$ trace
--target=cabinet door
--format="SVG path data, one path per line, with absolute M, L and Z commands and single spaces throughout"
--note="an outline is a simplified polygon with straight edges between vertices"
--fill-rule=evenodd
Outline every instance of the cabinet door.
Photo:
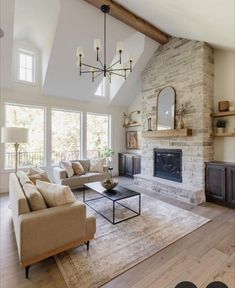
M 206 168 L 206 194 L 207 200 L 216 200 L 225 201 L 225 167 L 222 165 L 207 165 Z
M 134 156 L 133 159 L 134 163 L 133 164 L 133 175 L 141 173 L 141 157 L 137 156 Z
M 119 153 L 118 156 L 119 173 L 119 176 L 124 176 L 125 174 L 125 155 L 121 153 Z
M 125 160 L 125 169 L 126 167 L 125 174 L 126 176 L 133 177 L 133 156 L 131 155 L 126 155 L 125 158 L 126 162 Z
M 227 167 L 227 197 L 227 201 L 230 205 L 231 204 L 235 205 L 235 167 Z

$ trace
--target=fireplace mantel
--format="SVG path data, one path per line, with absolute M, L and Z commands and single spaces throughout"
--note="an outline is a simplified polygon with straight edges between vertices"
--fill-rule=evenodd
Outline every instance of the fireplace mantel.
M 185 137 L 192 136 L 192 129 L 187 129 L 187 128 L 185 129 L 180 129 L 164 130 L 146 131 L 142 132 L 142 137 L 145 138 L 163 138 L 180 137 Z

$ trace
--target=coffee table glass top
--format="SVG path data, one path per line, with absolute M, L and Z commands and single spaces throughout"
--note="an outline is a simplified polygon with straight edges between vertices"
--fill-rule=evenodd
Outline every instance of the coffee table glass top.
M 130 188 L 125 188 L 119 185 L 116 186 L 113 190 L 109 191 L 108 191 L 102 186 L 100 182 L 94 182 L 90 183 L 84 184 L 84 186 L 93 190 L 101 194 L 107 198 L 113 201 L 116 201 L 127 198 L 140 195 L 140 193 L 129 189 Z

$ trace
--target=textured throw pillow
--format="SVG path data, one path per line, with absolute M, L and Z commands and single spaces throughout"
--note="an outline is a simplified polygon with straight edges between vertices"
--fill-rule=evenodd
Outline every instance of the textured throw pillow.
M 74 171 L 75 174 L 79 176 L 82 175 L 86 174 L 85 173 L 85 171 L 83 167 L 80 162 L 72 162 L 72 167 Z
M 40 173 L 45 172 L 45 171 L 38 167 L 30 167 L 27 173 L 28 176 Z
M 27 175 L 24 171 L 17 171 L 17 172 L 16 174 L 22 186 L 27 183 L 32 183 L 28 176 Z
M 29 183 L 25 183 L 23 187 L 24 192 L 29 204 L 31 211 L 35 211 L 45 209 L 47 208 L 46 204 L 41 194 L 37 189 L 35 185 Z
M 96 160 L 91 160 L 90 163 L 90 172 L 96 172 L 103 173 L 104 171 L 105 159 L 100 159 Z
M 49 183 L 38 180 L 37 179 L 36 184 L 36 185 L 38 189 L 42 195 L 48 207 L 54 207 L 67 204 L 72 203 L 76 201 L 76 199 L 71 190 L 69 186 L 59 185 L 60 184 Z
M 71 161 L 61 161 L 60 164 L 61 168 L 65 170 L 69 179 L 71 177 L 74 175 L 74 170 L 73 170 Z
M 29 176 L 29 178 L 34 185 L 36 185 L 36 180 L 40 180 L 46 182 L 51 182 L 46 171 L 44 171 L 44 172 L 32 175 Z
M 85 172 L 89 172 L 90 166 L 90 160 L 80 160 L 77 162 L 81 163 L 81 164 L 83 167 L 85 171 Z

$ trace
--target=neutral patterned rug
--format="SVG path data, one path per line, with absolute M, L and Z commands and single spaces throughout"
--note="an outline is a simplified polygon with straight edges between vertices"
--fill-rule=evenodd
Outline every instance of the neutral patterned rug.
M 97 218 L 97 232 L 95 238 L 90 244 L 90 249 L 87 253 L 85 245 L 67 251 L 60 254 L 55 257 L 57 264 L 69 288 L 95 288 L 101 286 L 115 277 L 149 257 L 181 238 L 208 222 L 209 219 L 171 205 L 146 195 L 142 195 L 142 213 L 141 215 L 121 223 L 113 225 L 101 216 L 89 208 L 89 211 Z M 111 201 L 102 199 L 95 202 L 95 208 L 105 211 L 106 216 L 111 216 Z M 123 207 L 118 205 L 117 216 L 119 218 L 130 216 L 132 212 L 127 212 Z M 138 206 L 137 199 L 122 200 L 122 202 L 137 210 Z

